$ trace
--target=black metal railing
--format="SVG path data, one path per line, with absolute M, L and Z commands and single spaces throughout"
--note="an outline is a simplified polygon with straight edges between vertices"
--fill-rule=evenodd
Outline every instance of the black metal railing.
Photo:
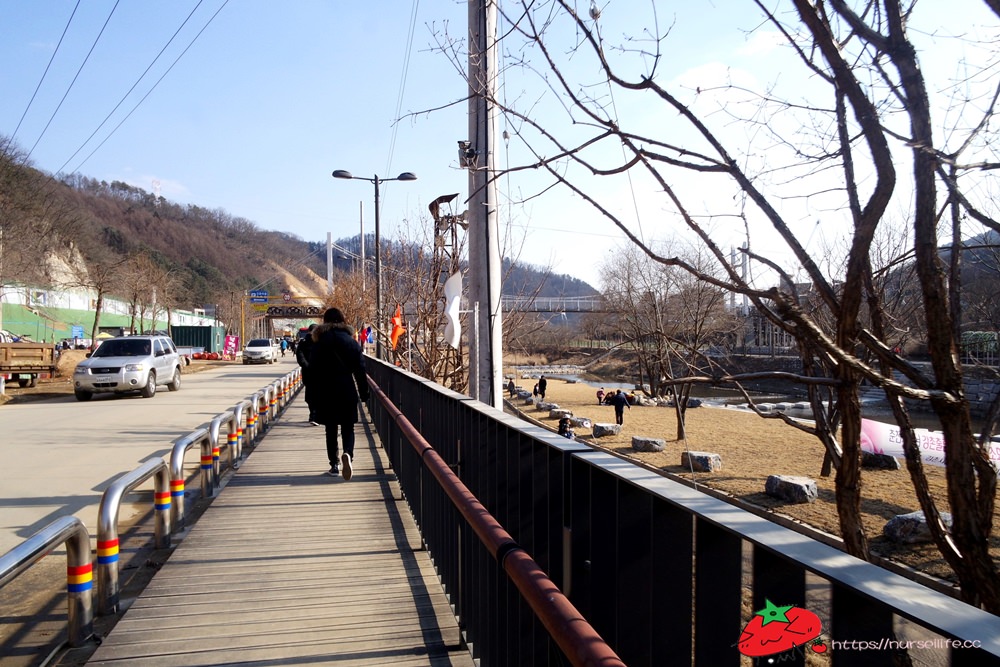
M 802 645 L 783 656 L 782 664 L 805 664 L 805 653 L 824 650 L 831 665 L 894 665 L 902 652 L 932 651 L 942 665 L 1000 665 L 1000 621 L 997 617 L 693 489 L 578 442 L 571 441 L 389 365 L 370 360 L 368 374 L 517 544 L 531 556 L 627 665 L 739 665 L 744 658 L 738 645 L 743 627 L 766 601 L 812 610 L 823 622 L 817 645 Z M 560 665 L 565 661 L 526 603 L 433 480 L 389 411 L 374 399 L 368 404 L 377 430 L 473 653 L 485 665 Z

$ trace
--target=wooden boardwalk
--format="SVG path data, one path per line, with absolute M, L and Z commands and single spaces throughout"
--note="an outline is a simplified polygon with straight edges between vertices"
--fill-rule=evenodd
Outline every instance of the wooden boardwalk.
M 189 665 L 441 665 L 472 666 L 473 661 L 459 637 L 459 629 L 405 504 L 374 436 L 362 424 L 356 425 L 357 442 L 353 481 L 327 477 L 323 428 L 308 425 L 306 406 L 299 395 L 181 543 L 89 661 L 88 665 L 184 666 Z

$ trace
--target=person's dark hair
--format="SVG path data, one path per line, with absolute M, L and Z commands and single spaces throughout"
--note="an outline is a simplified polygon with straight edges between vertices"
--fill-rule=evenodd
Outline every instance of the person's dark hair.
M 325 311 L 323 318 L 324 323 L 345 323 L 346 321 L 342 312 L 338 308 L 332 307 Z
M 308 328 L 308 331 L 312 331 L 316 328 L 317 324 L 315 323 L 311 323 Z

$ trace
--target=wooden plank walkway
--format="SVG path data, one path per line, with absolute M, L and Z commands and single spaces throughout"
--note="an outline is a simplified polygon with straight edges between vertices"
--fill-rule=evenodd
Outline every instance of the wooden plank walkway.
M 88 665 L 190 666 L 199 665 L 396 665 L 473 666 L 473 660 L 460 640 L 458 627 L 420 538 L 374 435 L 358 423 L 353 481 L 327 477 L 323 428 L 308 425 L 306 405 L 299 395 L 181 543 L 89 661 Z

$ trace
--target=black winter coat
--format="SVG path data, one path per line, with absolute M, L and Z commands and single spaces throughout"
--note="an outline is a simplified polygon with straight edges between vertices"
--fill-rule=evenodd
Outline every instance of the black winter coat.
M 369 393 L 362 350 L 354 338 L 352 329 L 344 324 L 321 324 L 312 331 L 312 343 L 308 348 L 308 373 L 304 379 L 307 384 L 309 403 L 318 422 L 325 424 L 352 424 L 358 421 L 357 403 L 359 399 L 368 401 Z

